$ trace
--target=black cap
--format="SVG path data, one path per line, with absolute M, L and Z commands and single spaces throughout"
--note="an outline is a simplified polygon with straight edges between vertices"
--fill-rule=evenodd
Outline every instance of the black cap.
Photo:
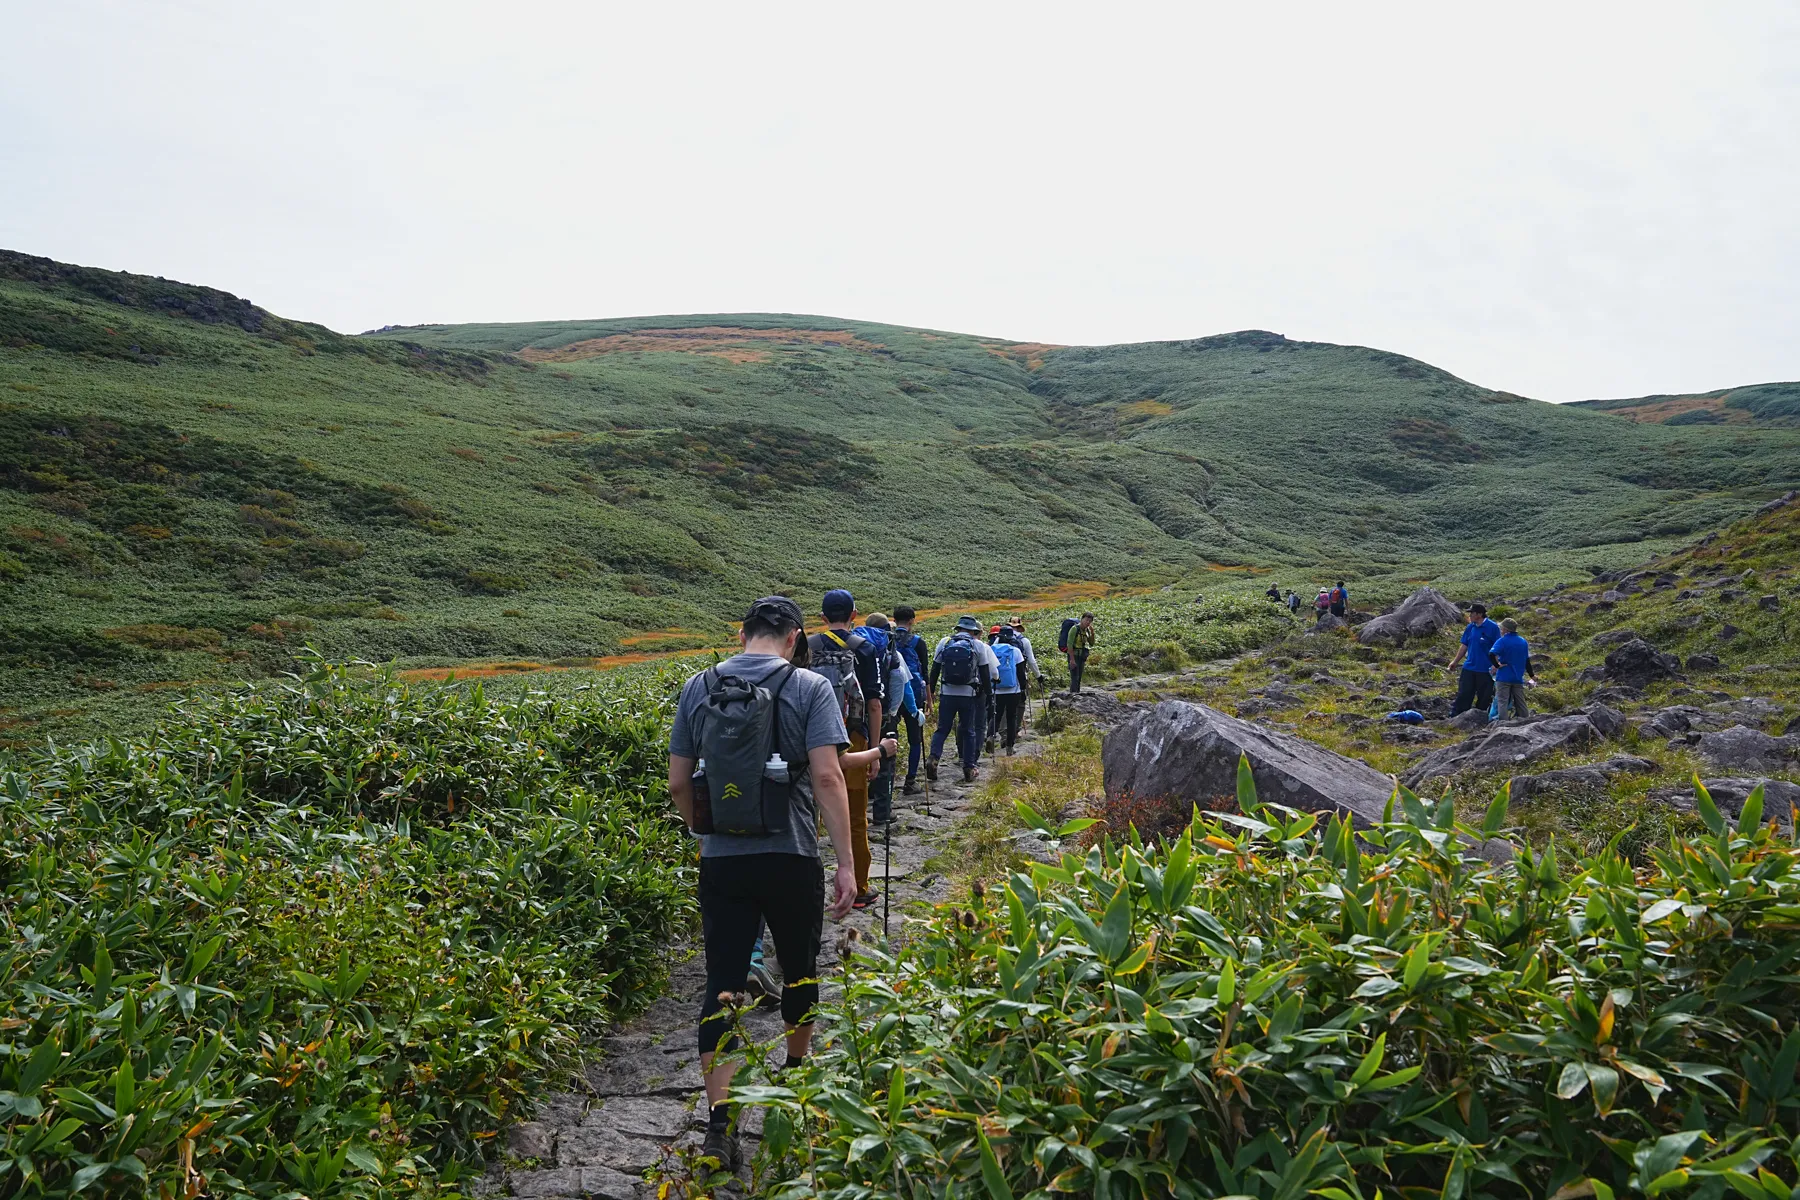
M 765 596 L 755 601 L 746 613 L 744 619 L 746 623 L 754 619 L 761 619 L 781 628 L 804 629 L 804 618 L 798 604 L 788 596 Z

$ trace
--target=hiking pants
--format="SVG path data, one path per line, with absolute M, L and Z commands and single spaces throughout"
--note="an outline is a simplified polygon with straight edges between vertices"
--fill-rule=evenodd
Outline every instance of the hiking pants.
M 908 764 L 905 785 L 912 786 L 917 778 L 924 749 L 925 738 L 922 718 L 915 712 L 907 712 L 902 715 L 906 731 Z
M 981 696 L 956 696 L 940 694 L 938 698 L 939 709 L 938 722 L 932 741 L 930 757 L 934 762 L 941 760 L 944 743 L 954 722 L 957 728 L 957 745 L 961 762 L 966 768 L 973 768 L 978 764 L 981 745 L 980 715 L 984 707 Z
M 715 1051 L 730 1027 L 722 1013 L 718 994 L 744 992 L 752 953 L 765 921 L 779 961 L 784 982 L 781 1000 L 782 1017 L 790 1025 L 806 1024 L 818 999 L 817 962 L 822 932 L 825 891 L 820 860 L 806 855 L 772 853 L 701 858 L 699 892 L 707 977 L 699 1024 L 699 1049 L 703 1054 Z
M 1465 669 L 1460 672 L 1457 694 L 1451 710 L 1451 717 L 1456 716 L 1474 707 L 1478 707 L 1485 715 L 1493 699 L 1495 691 L 1494 677 L 1485 669 Z
M 847 788 L 851 827 L 852 856 L 859 894 L 868 892 L 872 854 L 869 842 L 869 822 L 870 782 L 864 766 L 845 767 L 844 774 Z M 854 730 L 849 732 L 851 752 L 866 750 L 869 746 L 863 732 Z
M 1089 652 L 1083 650 L 1070 652 L 1068 659 L 1071 683 L 1070 688 L 1071 692 L 1079 693 L 1081 689 L 1081 682 Z
M 1495 685 L 1498 702 L 1498 718 L 1503 719 L 1510 717 L 1524 718 L 1530 715 L 1526 699 L 1526 685 L 1522 682 L 1500 682 Z
M 997 713 L 997 731 L 1004 748 L 1010 750 L 1015 746 L 1023 717 L 1025 698 L 1024 691 L 1010 693 L 996 693 L 995 698 Z

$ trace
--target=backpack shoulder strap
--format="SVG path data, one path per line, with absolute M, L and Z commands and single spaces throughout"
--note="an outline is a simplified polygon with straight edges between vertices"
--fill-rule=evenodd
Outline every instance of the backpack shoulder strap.
M 821 636 L 827 638 L 841 648 L 848 648 L 847 642 L 838 635 L 836 631 L 829 629 L 823 630 Z

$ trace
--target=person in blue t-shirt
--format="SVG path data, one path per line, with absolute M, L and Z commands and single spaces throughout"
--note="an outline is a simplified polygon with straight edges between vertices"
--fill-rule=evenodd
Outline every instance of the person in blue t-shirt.
M 1502 633 L 1500 626 L 1488 618 L 1485 604 L 1473 603 L 1465 614 L 1466 626 L 1461 636 L 1461 647 L 1446 669 L 1447 674 L 1461 666 L 1456 698 L 1451 709 L 1452 718 L 1475 706 L 1485 713 L 1493 700 L 1494 686 L 1489 654 Z
M 1520 718 L 1529 716 L 1525 695 L 1528 680 L 1535 687 L 1536 681 L 1527 640 L 1517 633 L 1517 623 L 1509 618 L 1499 623 L 1503 634 L 1494 644 L 1489 654 L 1490 661 L 1496 669 L 1495 675 L 1498 715 L 1502 720 L 1510 715 Z

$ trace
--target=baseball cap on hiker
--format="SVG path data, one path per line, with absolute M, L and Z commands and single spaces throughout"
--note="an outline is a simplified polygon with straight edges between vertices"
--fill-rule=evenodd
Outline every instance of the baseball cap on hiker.
M 855 601 L 850 591 L 843 589 L 833 589 L 824 594 L 821 604 L 821 614 L 829 620 L 847 619 L 855 610 Z
M 972 616 L 965 615 L 958 619 L 956 629 L 976 633 L 982 632 L 982 627 L 977 619 Z
M 757 600 L 751 605 L 744 618 L 746 624 L 754 620 L 765 621 L 781 630 L 804 628 L 804 619 L 798 604 L 786 596 L 768 596 Z

